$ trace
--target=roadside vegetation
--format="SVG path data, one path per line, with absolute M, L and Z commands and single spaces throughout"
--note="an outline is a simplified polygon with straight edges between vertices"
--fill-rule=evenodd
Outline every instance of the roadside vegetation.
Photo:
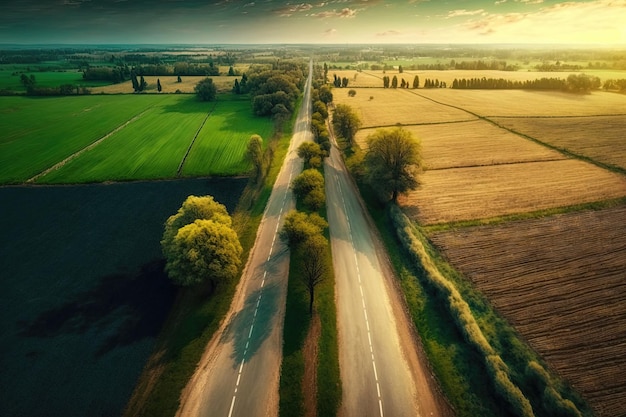
M 318 142 L 304 142 L 298 149 L 298 155 L 303 158 L 305 170 L 291 182 L 298 208 L 287 214 L 280 237 L 288 244 L 291 251 L 290 269 L 284 329 L 283 362 L 281 366 L 279 416 L 336 416 L 341 400 L 335 297 L 334 290 L 335 284 L 326 218 L 325 197 L 322 161 L 328 155 Z M 317 109 L 328 115 L 325 107 L 318 104 Z M 314 91 L 312 97 L 317 102 L 318 93 Z M 313 130 L 319 132 L 321 124 Z

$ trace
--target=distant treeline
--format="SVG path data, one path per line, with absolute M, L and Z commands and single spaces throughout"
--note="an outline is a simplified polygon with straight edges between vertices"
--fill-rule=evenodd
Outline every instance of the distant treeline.
M 567 79 L 553 78 L 545 78 L 523 81 L 489 78 L 454 79 L 451 88 L 458 89 L 522 89 L 545 90 L 558 90 L 578 93 L 587 92 L 601 88 L 601 82 L 599 78 L 585 74 L 570 74 Z
M 120 65 L 113 67 L 90 67 L 82 71 L 84 80 L 91 80 L 110 81 L 114 83 L 118 83 L 128 80 L 133 72 L 139 76 L 215 76 L 219 75 L 219 67 L 211 63 L 207 64 L 203 64 L 183 62 L 179 62 L 173 65 L 163 64 L 157 64 L 141 65 L 131 68 L 127 65 Z

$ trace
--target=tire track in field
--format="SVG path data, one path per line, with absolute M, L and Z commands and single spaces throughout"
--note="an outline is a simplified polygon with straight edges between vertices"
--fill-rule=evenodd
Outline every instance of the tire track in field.
M 148 111 L 153 107 L 149 107 L 143 111 L 108 133 L 104 136 L 87 146 L 76 152 L 59 162 L 27 180 L 26 183 L 33 183 L 41 177 L 46 175 L 51 172 L 60 168 L 70 161 L 78 157 L 87 151 L 92 149 L 108 138 L 121 130 L 131 123 L 135 121 L 144 115 Z
M 190 153 L 193 146 L 200 132 L 204 126 L 206 122 L 210 116 L 214 111 L 217 105 L 217 102 L 215 102 L 212 109 L 209 111 L 195 134 L 188 148 L 179 165 L 177 170 L 176 177 L 180 177 L 184 164 L 187 158 Z

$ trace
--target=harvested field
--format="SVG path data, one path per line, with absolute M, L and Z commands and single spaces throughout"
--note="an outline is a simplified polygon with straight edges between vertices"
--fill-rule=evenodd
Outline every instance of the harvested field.
M 462 108 L 482 116 L 497 116 L 542 117 L 607 115 L 626 114 L 626 95 L 604 92 L 596 92 L 589 94 L 576 94 L 557 92 L 521 90 L 465 90 L 443 89 L 418 89 L 418 94 L 431 98 L 439 102 Z
M 178 90 L 182 93 L 194 93 L 194 89 L 197 83 L 208 77 L 202 76 L 181 76 L 182 82 L 180 83 L 177 82 L 177 76 L 145 76 L 144 78 L 148 85 L 146 92 L 151 93 L 157 93 L 157 79 L 160 80 L 162 87 L 162 93 L 174 93 Z M 101 93 L 108 94 L 133 94 L 132 82 L 129 80 L 122 83 L 99 87 L 90 88 L 93 94 L 97 94 Z M 228 76 L 210 76 L 216 86 L 220 92 L 230 92 L 233 87 L 235 79 L 240 79 L 240 77 Z
M 397 89 L 354 89 L 358 93 L 353 97 L 348 97 L 348 89 L 333 89 L 334 103 L 339 104 L 346 104 L 351 106 L 362 120 L 362 128 L 386 126 L 393 126 L 399 123 L 405 125 L 425 123 L 430 123 L 460 121 L 476 119 L 475 117 L 465 111 L 434 103 L 427 99 L 417 96 L 410 91 Z
M 501 225 L 474 227 L 432 234 L 431 239 L 443 252 L 454 267 L 475 283 L 553 369 L 572 384 L 588 400 L 598 417 L 626 416 L 626 379 L 622 376 L 626 365 L 626 224 L 626 206 L 599 211 L 572 213 L 541 219 L 509 222 Z
M 566 206 L 626 196 L 626 178 L 579 160 L 561 160 L 557 161 L 533 162 L 503 165 L 467 168 L 457 168 L 427 171 L 420 177 L 421 185 L 417 190 L 401 198 L 400 202 L 409 216 L 423 224 L 432 224 L 493 217 L 509 214 Z
M 467 122 L 404 127 L 422 141 L 422 156 L 427 169 L 440 169 L 505 164 L 521 162 L 558 160 L 566 158 L 560 153 L 535 143 L 484 121 L 476 120 Z M 374 133 L 376 129 L 367 129 L 358 131 L 356 138 L 356 142 L 362 149 L 366 149 L 366 139 L 368 135 Z
M 573 117 L 565 118 L 495 118 L 494 121 L 503 126 L 559 148 L 564 149 L 576 154 L 581 155 L 602 163 L 617 166 L 626 169 L 626 116 Z

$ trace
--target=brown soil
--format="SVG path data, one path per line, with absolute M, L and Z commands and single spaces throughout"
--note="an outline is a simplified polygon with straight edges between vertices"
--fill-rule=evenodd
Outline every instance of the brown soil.
M 626 365 L 626 240 L 626 205 L 617 208 L 590 212 L 573 213 L 534 220 L 510 222 L 502 225 L 477 227 L 434 234 L 431 238 L 455 267 L 477 285 L 555 371 L 571 383 L 575 389 L 588 399 L 598 417 L 626 416 L 626 379 L 622 378 Z

